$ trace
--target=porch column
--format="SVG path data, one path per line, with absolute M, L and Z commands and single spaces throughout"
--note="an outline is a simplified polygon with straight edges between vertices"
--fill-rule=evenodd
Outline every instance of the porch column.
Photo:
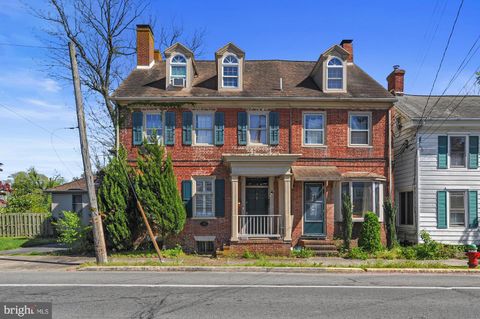
M 283 203 L 284 221 L 284 241 L 291 241 L 292 239 L 291 234 L 292 236 L 291 213 L 291 173 L 288 173 L 282 176 L 283 184 L 283 191 L 284 199 Z
M 231 200 L 232 206 L 231 213 L 232 211 L 231 217 L 232 215 L 231 222 L 231 241 L 238 241 L 238 176 L 232 174 L 231 179 Z

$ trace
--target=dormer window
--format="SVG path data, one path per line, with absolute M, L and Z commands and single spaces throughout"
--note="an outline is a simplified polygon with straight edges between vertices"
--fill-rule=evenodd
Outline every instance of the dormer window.
M 186 58 L 182 55 L 178 54 L 180 55 L 175 55 L 171 60 L 170 65 L 171 69 L 170 76 L 171 85 L 174 86 L 185 87 L 186 85 L 187 67 L 187 62 Z
M 223 81 L 223 87 L 226 88 L 237 88 L 238 86 L 239 63 L 237 58 L 233 55 L 229 55 L 224 58 L 222 63 Z
M 344 79 L 343 74 L 344 76 L 344 66 L 342 61 L 338 58 L 334 57 L 328 61 L 327 68 L 327 89 L 330 90 L 342 90 L 344 89 L 343 85 Z

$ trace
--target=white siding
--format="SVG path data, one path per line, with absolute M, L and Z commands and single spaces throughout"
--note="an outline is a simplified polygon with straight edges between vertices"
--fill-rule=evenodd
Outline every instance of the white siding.
M 419 164 L 419 194 L 420 198 L 419 203 L 419 231 L 424 230 L 430 233 L 432 239 L 440 242 L 453 244 L 478 242 L 480 239 L 480 233 L 478 229 L 468 229 L 468 227 L 448 227 L 448 229 L 437 229 L 436 195 L 439 190 L 478 190 L 480 194 L 480 169 L 457 168 L 437 169 L 438 135 L 459 135 L 463 132 L 471 132 L 464 135 L 480 135 L 480 129 L 477 127 L 473 127 L 443 128 L 431 136 L 427 128 L 418 134 L 422 141 L 419 144 L 420 149 Z
M 53 218 L 59 218 L 60 214 L 64 211 L 72 211 L 72 195 L 77 194 L 79 195 L 81 193 L 52 193 L 52 198 L 51 211 Z M 88 194 L 85 192 L 81 194 L 82 196 L 82 201 L 83 207 L 81 215 L 81 220 L 84 225 L 88 225 L 90 222 L 90 213 L 88 199 Z

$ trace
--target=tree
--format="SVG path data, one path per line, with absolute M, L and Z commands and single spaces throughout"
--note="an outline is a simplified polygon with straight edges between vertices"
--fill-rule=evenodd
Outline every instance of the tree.
M 344 194 L 343 197 L 342 202 L 343 224 L 343 230 L 344 248 L 347 250 L 351 249 L 350 248 L 350 243 L 352 235 L 352 227 L 353 229 L 352 216 L 353 214 L 351 198 L 348 194 Z
M 392 198 L 388 198 L 385 202 L 384 205 L 384 209 L 386 220 L 386 227 L 387 245 L 388 249 L 392 249 L 395 245 L 397 241 L 396 236 L 396 208 L 394 204 L 391 199 Z
M 137 195 L 145 210 L 147 217 L 153 223 L 152 227 L 156 233 L 160 235 L 164 246 L 169 235 L 177 234 L 183 229 L 186 218 L 186 212 L 177 187 L 176 179 L 173 172 L 173 166 L 171 156 L 166 154 L 164 147 L 159 145 L 156 140 L 149 144 L 146 139 L 142 147 L 139 152 L 135 187 Z
M 117 250 L 122 250 L 129 249 L 132 245 L 132 224 L 129 219 L 132 217 L 130 213 L 130 204 L 133 200 L 128 178 L 126 174 L 129 174 L 129 167 L 127 161 L 127 157 L 125 149 L 121 148 L 117 157 L 112 158 L 109 164 L 105 167 L 101 173 L 101 183 L 98 192 L 98 203 L 100 212 L 105 215 L 104 219 L 106 239 L 110 248 Z

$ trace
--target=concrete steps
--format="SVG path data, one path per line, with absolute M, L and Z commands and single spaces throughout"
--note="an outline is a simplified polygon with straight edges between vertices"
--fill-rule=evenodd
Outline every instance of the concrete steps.
M 323 256 L 321 257 L 330 256 L 336 256 L 340 255 L 334 241 L 330 240 L 322 239 L 300 239 L 299 244 L 300 246 L 314 251 L 316 256 Z

